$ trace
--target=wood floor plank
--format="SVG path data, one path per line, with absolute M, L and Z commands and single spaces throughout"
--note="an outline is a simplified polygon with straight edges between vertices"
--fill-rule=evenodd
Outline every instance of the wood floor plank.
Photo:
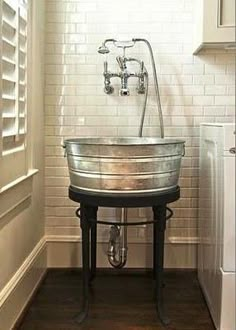
M 50 270 L 47 276 L 41 286 L 30 307 L 17 330 L 89 330 L 93 329 L 100 330 L 173 330 L 215 330 L 198 283 L 196 273 L 192 271 L 165 271 L 165 286 L 164 290 L 165 304 L 166 309 L 171 320 L 171 324 L 165 328 L 158 319 L 155 308 L 154 295 L 154 283 L 150 274 L 133 272 L 119 272 L 110 270 L 105 272 L 99 272 L 90 290 L 90 309 L 88 318 L 81 326 L 74 322 L 75 317 L 80 309 L 81 281 L 81 272 L 76 270 L 65 270 Z

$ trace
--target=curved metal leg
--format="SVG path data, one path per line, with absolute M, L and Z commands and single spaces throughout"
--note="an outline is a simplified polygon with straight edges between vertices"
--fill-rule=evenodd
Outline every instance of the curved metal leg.
M 153 278 L 155 281 L 156 277 L 157 268 L 156 259 L 156 243 L 157 243 L 156 239 L 157 223 L 154 223 L 153 226 Z M 155 217 L 154 218 L 155 220 Z
M 75 318 L 76 322 L 81 323 L 85 320 L 88 314 L 89 306 L 89 253 L 89 234 L 90 228 L 88 220 L 88 207 L 85 207 L 87 206 L 81 204 L 81 224 L 80 222 L 82 233 L 82 284 L 83 288 L 82 297 L 82 309 L 78 316 Z
M 90 284 L 92 282 L 96 275 L 96 254 L 97 236 L 97 225 L 96 223 L 92 223 L 91 226 L 91 262 L 90 279 Z M 91 212 L 92 218 L 93 220 L 97 220 L 97 212 L 98 208 L 96 207 L 94 207 Z
M 154 232 L 155 238 L 154 242 L 155 246 L 154 245 L 155 253 L 155 266 L 157 267 L 155 272 L 156 286 L 156 290 L 155 294 L 156 298 L 156 307 L 159 318 L 164 325 L 168 325 L 170 322 L 169 318 L 165 314 L 163 306 L 163 274 L 164 252 L 164 237 L 166 226 L 166 204 L 161 206 L 153 207 L 154 219 L 159 221 L 154 225 Z

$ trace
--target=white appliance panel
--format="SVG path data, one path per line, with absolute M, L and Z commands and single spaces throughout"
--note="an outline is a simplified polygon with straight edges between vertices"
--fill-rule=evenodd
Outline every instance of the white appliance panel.
M 235 319 L 235 222 L 235 155 L 229 152 L 230 148 L 235 147 L 235 124 L 201 124 L 200 172 L 199 211 L 198 231 L 199 235 L 198 260 L 198 277 L 210 311 L 217 330 L 236 330 Z
M 225 272 L 235 272 L 236 269 L 235 264 L 235 156 L 224 157 L 224 196 L 225 194 L 224 201 L 224 215 L 223 238 L 223 250 L 222 263 L 222 267 Z
M 228 272 L 226 273 L 222 271 L 221 273 L 222 283 L 222 289 L 221 306 L 220 315 L 221 315 L 219 328 L 216 329 L 219 330 L 236 330 L 235 305 L 236 307 L 235 300 L 235 289 L 236 273 L 234 272 Z

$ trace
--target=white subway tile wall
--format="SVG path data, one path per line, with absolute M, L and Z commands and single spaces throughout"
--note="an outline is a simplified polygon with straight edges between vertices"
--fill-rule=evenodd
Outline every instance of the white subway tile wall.
M 117 1 L 107 0 L 47 0 L 46 44 L 45 69 L 46 76 L 45 101 L 46 146 L 45 150 L 46 164 L 46 233 L 54 235 L 80 235 L 79 224 L 75 216 L 76 203 L 69 200 L 68 195 L 69 178 L 64 152 L 61 146 L 65 138 L 87 136 L 134 136 L 138 134 L 139 121 L 142 108 L 143 96 L 137 95 L 135 90 L 136 80 L 130 80 L 131 97 L 118 97 L 119 82 L 117 78 L 113 80 L 115 91 L 113 95 L 106 95 L 103 91 L 103 61 L 107 60 L 111 70 L 118 70 L 115 58 L 121 51 L 111 46 L 111 53 L 107 55 L 98 54 L 97 49 L 105 38 L 114 38 L 126 40 L 136 37 L 147 38 L 152 45 L 156 62 L 165 126 L 165 133 L 167 137 L 186 139 L 186 154 L 183 159 L 180 179 L 181 199 L 172 205 L 174 209 L 174 218 L 168 223 L 167 239 L 173 236 L 183 238 L 196 237 L 198 205 L 199 127 L 200 122 L 230 122 L 234 121 L 235 83 L 234 52 L 221 49 L 210 49 L 197 56 L 192 56 L 193 0 L 121 0 Z M 150 91 L 144 135 L 149 136 L 160 134 L 150 61 L 147 50 L 144 45 L 140 44 L 131 49 L 127 50 L 128 54 L 144 60 L 150 75 Z M 142 227 L 129 229 L 129 242 L 147 242 L 151 236 L 151 228 Z M 143 219 L 152 217 L 149 209 L 129 209 L 128 214 L 130 219 Z M 99 218 L 112 220 L 119 217 L 119 210 L 111 209 L 100 209 Z M 109 228 L 101 227 L 99 231 L 99 241 L 107 241 Z

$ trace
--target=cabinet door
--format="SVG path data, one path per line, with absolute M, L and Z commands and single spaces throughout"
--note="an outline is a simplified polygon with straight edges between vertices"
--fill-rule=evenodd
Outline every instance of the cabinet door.
M 218 10 L 219 14 L 218 19 L 218 24 L 220 28 L 226 28 L 235 27 L 235 0 L 218 0 L 219 4 L 218 5 Z
M 209 43 L 229 43 L 235 41 L 235 0 L 209 0 L 204 2 L 205 6 L 204 19 L 204 33 L 203 31 L 204 42 Z
M 196 54 L 204 47 L 235 47 L 235 0 L 195 0 L 194 17 L 195 15 L 194 37 L 193 44 L 194 54 Z
M 213 126 L 201 125 L 200 161 L 199 196 L 199 211 L 198 232 L 199 236 L 198 253 L 198 278 L 206 298 L 209 309 L 217 329 L 219 329 L 220 317 L 221 283 L 221 275 L 220 277 L 222 246 L 222 231 L 223 209 L 222 187 L 223 181 L 222 168 L 222 151 L 223 131 L 221 127 L 217 126 Z

